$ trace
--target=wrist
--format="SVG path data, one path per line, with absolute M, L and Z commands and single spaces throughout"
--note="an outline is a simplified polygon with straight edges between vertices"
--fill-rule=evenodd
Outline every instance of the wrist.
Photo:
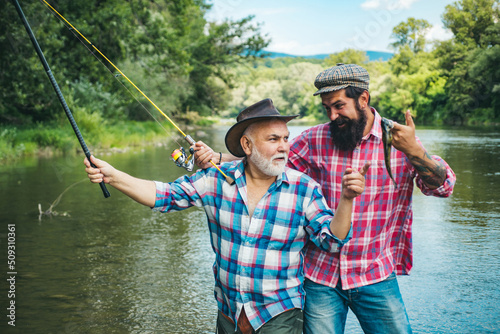
M 417 144 L 416 144 L 410 148 L 402 152 L 409 158 L 414 157 L 420 157 L 420 158 L 424 156 L 426 151 L 425 150 L 423 147 Z
M 347 202 L 352 202 L 353 200 L 356 196 L 350 197 L 344 194 L 341 194 L 341 196 L 340 201 Z

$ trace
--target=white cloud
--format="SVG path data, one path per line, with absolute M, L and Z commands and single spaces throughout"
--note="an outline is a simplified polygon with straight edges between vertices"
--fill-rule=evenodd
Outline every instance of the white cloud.
M 361 8 L 365 10 L 383 9 L 390 10 L 394 10 L 409 9 L 413 3 L 420 0 L 367 0 L 361 4 Z
M 380 7 L 380 0 L 368 0 L 361 4 L 361 8 L 366 10 L 375 9 L 381 8 Z
M 448 29 L 443 28 L 441 25 L 435 25 L 427 31 L 425 38 L 429 41 L 434 41 L 438 40 L 441 41 L 450 39 L 453 37 L 453 33 Z
M 393 5 L 393 7 L 392 9 L 409 9 L 413 3 L 418 1 L 420 0 L 397 0 L 399 1 L 394 1 L 392 5 Z M 390 9 L 392 8 L 388 8 Z

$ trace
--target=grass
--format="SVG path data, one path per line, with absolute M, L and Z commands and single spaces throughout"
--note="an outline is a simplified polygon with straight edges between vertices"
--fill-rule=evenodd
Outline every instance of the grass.
M 0 126 L 0 166 L 24 157 L 48 154 L 73 154 L 81 151 L 81 147 L 69 123 L 61 125 L 57 122 L 50 124 L 37 124 L 31 127 Z M 170 124 L 162 124 L 168 132 L 167 134 L 158 123 L 152 121 L 148 122 L 125 121 L 108 125 L 106 122 L 87 124 L 83 122 L 79 122 L 78 126 L 87 145 L 95 150 L 103 150 L 115 148 L 125 148 L 133 146 L 141 146 L 164 140 L 176 131 Z

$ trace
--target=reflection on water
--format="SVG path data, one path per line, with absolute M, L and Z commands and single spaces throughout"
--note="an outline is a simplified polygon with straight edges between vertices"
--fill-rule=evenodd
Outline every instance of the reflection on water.
M 111 198 L 104 199 L 99 187 L 86 182 L 76 185 L 65 194 L 55 211 L 68 212 L 70 216 L 44 217 L 38 222 L 38 202 L 45 210 L 66 187 L 85 178 L 80 156 L 51 159 L 31 159 L 18 164 L 0 169 L 2 216 L 1 244 L 5 254 L 7 224 L 16 223 L 16 328 L 8 326 L 3 314 L 0 326 L 1 333 L 214 333 L 217 306 L 213 296 L 212 254 L 203 210 L 193 209 L 168 215 L 152 212 L 110 188 Z M 412 275 L 399 280 L 414 331 L 418 333 L 491 333 L 500 331 L 498 308 L 500 293 L 497 286 L 499 272 L 500 202 L 500 132 L 493 130 L 454 129 L 450 130 L 422 129 L 417 134 L 429 151 L 445 158 L 459 177 L 454 194 L 448 199 L 429 198 L 414 192 L 414 267 Z M 181 175 L 183 170 L 175 166 L 169 158 L 172 148 L 144 148 L 102 157 L 118 168 L 142 178 L 170 181 Z M 223 140 L 226 127 L 195 136 L 214 146 L 215 151 L 224 150 Z M 347 326 L 348 333 L 361 333 L 359 326 L 350 313 Z M 1 280 L 2 309 L 6 310 L 6 279 Z M 303 127 L 290 127 L 292 137 L 301 131 Z

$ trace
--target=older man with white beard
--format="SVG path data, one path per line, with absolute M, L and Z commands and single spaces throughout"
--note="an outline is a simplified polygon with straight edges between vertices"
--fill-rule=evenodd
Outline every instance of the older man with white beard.
M 207 215 L 212 247 L 216 255 L 213 267 L 215 279 L 215 295 L 218 306 L 217 333 L 262 333 L 285 334 L 302 333 L 304 297 L 303 280 L 303 257 L 300 252 L 308 240 L 327 252 L 338 252 L 351 235 L 351 212 L 354 198 L 364 191 L 364 177 L 370 165 L 365 165 L 359 172 L 347 167 L 342 180 L 342 195 L 335 216 L 328 207 L 318 184 L 305 174 L 285 167 L 289 151 L 289 133 L 286 123 L 297 116 L 281 116 L 269 98 L 246 108 L 238 115 L 237 123 L 230 128 L 224 140 L 229 151 L 244 160 L 221 165 L 219 170 L 215 168 L 200 170 L 191 176 L 184 176 L 170 183 L 165 183 L 138 179 L 116 169 L 102 160 L 91 158 L 97 168 L 92 168 L 85 158 L 86 171 L 91 181 L 97 183 L 104 181 L 138 202 L 161 212 L 179 211 L 194 206 L 202 207 Z M 226 174 L 236 181 L 232 185 L 226 181 Z

